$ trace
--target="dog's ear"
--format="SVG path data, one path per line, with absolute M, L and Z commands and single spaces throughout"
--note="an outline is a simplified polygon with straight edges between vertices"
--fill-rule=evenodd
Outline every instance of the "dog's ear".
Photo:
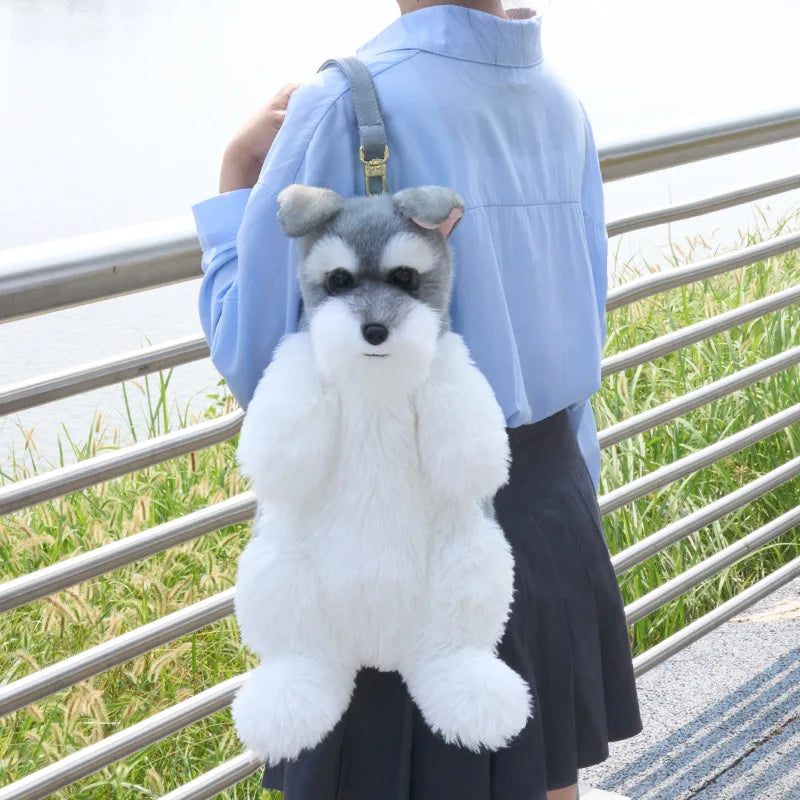
M 314 229 L 329 222 L 341 209 L 344 203 L 344 198 L 333 190 L 297 184 L 292 184 L 281 191 L 277 197 L 279 221 L 286 235 L 293 238 L 302 237 Z
M 438 229 L 444 239 L 448 237 L 464 214 L 465 204 L 461 197 L 454 191 L 445 187 L 429 185 L 404 189 L 392 195 L 392 200 L 396 209 L 418 225 L 426 229 Z

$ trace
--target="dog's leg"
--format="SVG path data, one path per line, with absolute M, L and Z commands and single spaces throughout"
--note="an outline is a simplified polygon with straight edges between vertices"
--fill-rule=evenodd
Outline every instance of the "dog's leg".
M 479 508 L 474 503 L 461 513 L 452 508 L 447 511 L 433 535 L 429 574 L 427 580 L 428 633 L 434 640 L 447 641 L 458 647 L 474 647 L 493 652 L 503 633 L 512 603 L 514 582 L 514 560 L 510 546 L 496 521 L 484 517 Z
M 320 594 L 320 577 L 305 557 L 288 552 L 278 516 L 263 521 L 270 527 L 250 541 L 240 556 L 234 603 L 242 642 L 262 658 L 262 665 L 256 668 L 236 695 L 231 711 L 241 741 L 263 758 L 268 758 L 274 763 L 281 759 L 294 757 L 302 748 L 315 746 L 336 723 L 348 705 L 354 682 L 355 668 L 348 665 L 346 646 L 337 641 Z
M 439 531 L 436 549 L 430 558 L 434 567 L 429 579 L 428 597 L 429 621 L 420 628 L 401 671 L 427 723 L 448 742 L 455 742 L 474 750 L 484 747 L 495 749 L 505 744 L 524 727 L 530 711 L 530 692 L 526 682 L 495 655 L 496 645 L 502 635 L 511 603 L 513 587 L 513 557 L 501 530 L 494 522 L 483 518 L 477 510 L 470 517 L 454 521 L 449 531 Z
M 290 541 L 293 532 L 280 515 L 267 508 L 256 520 L 257 532 L 239 555 L 234 598 L 234 608 L 242 643 L 255 653 L 265 658 L 277 652 L 289 651 L 296 641 L 317 641 L 322 649 L 328 635 L 328 625 L 320 617 L 321 602 L 319 575 L 310 567 L 301 547 L 296 547 L 297 553 L 292 552 Z
M 286 337 L 278 347 L 258 386 L 248 407 L 240 438 L 238 457 L 244 474 L 251 479 L 258 499 L 297 506 L 314 494 L 330 473 L 339 427 L 339 397 L 322 379 L 314 362 L 310 339 L 307 333 L 298 333 Z
M 509 450 L 504 417 L 488 381 L 471 361 L 461 336 L 448 332 L 442 338 L 429 377 L 416 393 L 415 406 L 417 417 L 417 443 L 422 466 L 434 493 L 439 491 L 447 502 L 456 499 L 481 500 L 491 496 L 507 481 Z

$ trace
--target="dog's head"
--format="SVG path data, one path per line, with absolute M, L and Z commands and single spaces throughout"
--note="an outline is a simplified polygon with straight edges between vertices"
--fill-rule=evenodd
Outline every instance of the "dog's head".
M 439 335 L 450 328 L 448 310 L 452 284 L 452 253 L 447 239 L 464 212 L 464 201 L 452 190 L 436 186 L 413 187 L 396 193 L 346 199 L 332 190 L 295 184 L 278 194 L 279 220 L 287 236 L 297 238 L 301 257 L 298 274 L 305 311 L 319 369 L 333 381 L 372 391 L 404 392 L 421 382 L 428 373 Z

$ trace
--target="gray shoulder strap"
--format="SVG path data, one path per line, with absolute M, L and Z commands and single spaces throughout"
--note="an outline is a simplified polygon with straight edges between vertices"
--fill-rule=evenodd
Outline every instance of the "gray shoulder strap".
M 383 194 L 387 191 L 386 176 L 386 164 L 389 154 L 386 133 L 372 77 L 366 65 L 356 57 L 344 57 L 327 60 L 317 71 L 321 71 L 332 65 L 338 66 L 349 80 L 359 131 L 360 146 L 359 157 L 364 166 L 366 195 Z

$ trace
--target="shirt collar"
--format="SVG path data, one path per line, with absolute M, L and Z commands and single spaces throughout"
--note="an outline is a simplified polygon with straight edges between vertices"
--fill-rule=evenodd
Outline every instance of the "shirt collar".
M 542 60 L 540 35 L 541 19 L 532 9 L 508 10 L 513 18 L 505 19 L 483 12 L 461 6 L 444 4 L 418 9 L 402 15 L 356 51 L 360 57 L 400 50 L 421 50 L 453 58 L 505 66 L 531 66 Z

